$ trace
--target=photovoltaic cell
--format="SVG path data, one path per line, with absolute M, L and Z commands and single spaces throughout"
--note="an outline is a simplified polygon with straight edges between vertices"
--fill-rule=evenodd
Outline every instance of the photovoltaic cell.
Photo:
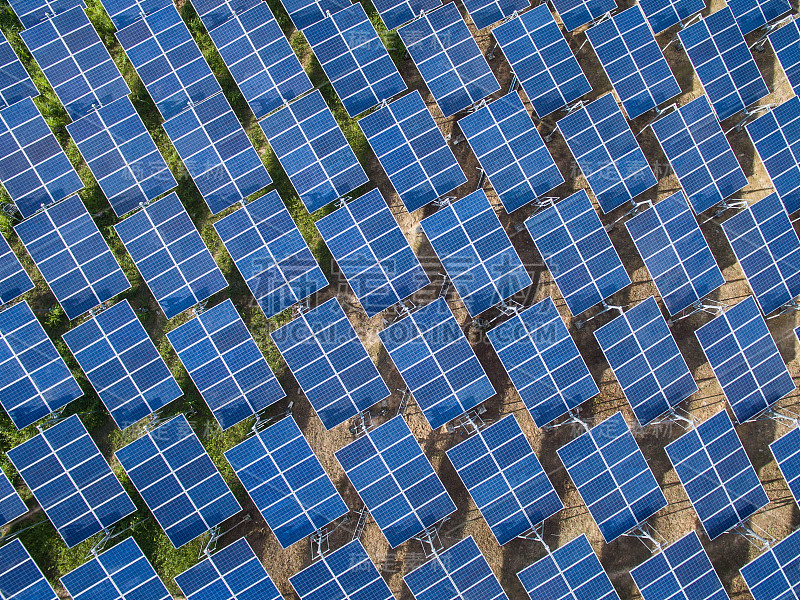
M 289 416 L 250 437 L 226 452 L 225 456 L 263 517 L 283 548 L 287 548 L 348 513 L 348 509 L 300 430 L 293 418 Z
M 740 571 L 751 593 L 755 600 L 780 600 L 797 598 L 800 593 L 800 579 L 797 575 L 797 563 L 800 556 L 800 531 L 796 531 L 787 537 L 769 548 L 761 555 L 743 567 Z
M 307 27 L 323 19 L 330 14 L 334 14 L 350 6 L 349 0 L 281 0 L 282 4 L 289 15 L 296 28 L 301 31 Z
M 472 19 L 477 29 L 483 29 L 497 22 L 529 7 L 530 5 L 526 0 L 466 0 L 464 4 Z
M 546 209 L 535 214 L 526 220 L 525 224 L 532 238 L 549 269 L 566 303 L 573 315 L 578 315 L 629 285 L 631 281 L 585 190 L 580 190 L 567 198 Z
M 316 226 L 338 265 L 365 311 L 371 317 L 396 304 L 431 283 L 411 248 L 379 190 L 373 189 L 316 222 Z
M 263 355 L 230 299 L 226 300 L 166 334 L 168 339 L 217 421 L 224 430 L 246 419 L 285 397 L 285 393 L 267 363 Z
M 337 459 L 372 516 L 386 537 L 392 549 L 454 512 L 456 507 L 402 416 L 397 416 L 372 430 L 335 453 Z
M 561 18 L 567 31 L 572 31 L 581 26 L 596 20 L 618 7 L 617 6 L 615 0 L 556 0 L 553 4 L 555 9 Z
M 783 476 L 787 483 L 791 493 L 796 502 L 800 502 L 800 429 L 793 429 L 770 444 L 770 448 Z
M 416 310 L 406 317 L 392 324 L 379 333 L 384 346 L 432 428 L 436 429 L 495 395 L 495 390 L 445 300 L 439 298 L 427 305 Z
M 39 96 L 39 92 L 32 80 L 5 36 L 0 31 L 0 102 L 3 108 L 7 107 L 26 98 Z
M 28 509 L 11 483 L 5 473 L 0 471 L 0 526 L 4 526 L 20 516 L 28 512 Z
M 171 4 L 171 0 L 101 0 L 101 3 L 111 19 L 115 27 L 118 31 L 123 29 L 134 22 L 138 20 L 144 15 L 149 15 Z
M 797 95 L 800 88 L 800 28 L 796 20 L 792 20 L 772 33 L 768 36 L 779 62 L 791 86 Z
M 743 34 L 746 35 L 761 27 L 765 26 L 770 22 L 791 11 L 792 7 L 789 0 L 731 0 L 728 5 L 730 7 Z
M 406 208 L 411 212 L 444 195 L 468 180 L 418 92 L 415 90 L 359 120 L 362 131 Z
M 15 299 L 24 293 L 33 289 L 34 285 L 27 273 L 3 236 L 0 236 L 0 303 L 6 304 Z
M 677 24 L 705 8 L 705 0 L 644 0 L 639 3 L 653 31 L 657 34 Z
M 335 297 L 309 311 L 301 313 L 299 317 L 272 333 L 271 337 L 324 426 L 330 429 L 389 396 L 390 392 L 343 310 Z
M 0 564 L 3 568 L 0 572 L 0 596 L 5 600 L 26 600 L 34 598 L 38 600 L 60 600 L 57 596 L 18 538 L 0 547 Z

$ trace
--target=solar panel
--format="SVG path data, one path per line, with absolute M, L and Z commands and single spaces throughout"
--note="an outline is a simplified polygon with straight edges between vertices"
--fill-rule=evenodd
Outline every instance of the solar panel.
M 432 428 L 437 429 L 495 395 L 495 390 L 446 302 L 442 297 L 432 302 L 385 328 L 379 335 L 392 360 Z
M 747 130 L 772 182 L 773 186 L 789 214 L 800 210 L 800 134 L 798 134 L 798 124 L 800 120 L 800 100 L 796 95 L 747 125 Z
M 330 429 L 374 405 L 391 394 L 336 298 L 334 297 L 311 310 L 300 314 L 297 318 L 270 334 L 283 358 L 326 429 Z
M 698 302 L 725 283 L 724 278 L 691 210 L 683 194 L 676 192 L 643 212 L 626 221 L 626 227 L 655 284 L 670 315 L 674 315 Z
M 370 181 L 344 136 L 320 92 L 315 90 L 268 116 L 259 123 L 269 143 L 287 174 L 298 195 L 308 210 L 313 212 Z
M 531 600 L 537 600 L 541 598 L 549 598 L 591 600 L 620 600 L 609 578 L 589 543 L 585 533 L 581 535 L 521 571 L 517 575 Z
M 8 451 L 7 455 L 31 492 L 68 547 L 72 547 L 109 527 L 123 518 L 135 512 L 136 508 L 113 473 L 77 415 L 73 415 Z
M 607 543 L 628 532 L 668 504 L 621 412 L 617 412 L 612 416 L 585 433 L 563 446 L 557 451 L 579 493 Z
M 32 27 L 21 31 L 20 35 L 71 118 L 76 120 L 103 106 L 131 93 L 110 55 L 80 4 L 66 11 L 51 17 Z
M 456 507 L 402 416 L 398 416 L 371 430 L 334 454 L 365 505 L 393 549 L 454 512 Z
M 778 195 L 774 193 L 747 207 L 721 224 L 761 308 L 765 315 L 789 303 L 800 294 L 800 240 Z
M 149 15 L 171 4 L 170 0 L 100 0 L 103 7 L 111 19 L 115 27 L 118 31 L 123 29 L 134 22 L 138 20 L 144 15 Z
M 250 417 L 285 397 L 285 393 L 270 368 L 263 355 L 230 299 L 226 300 L 167 333 L 167 337 L 215 418 L 224 430 Z
M 794 19 L 772 33 L 768 36 L 779 62 L 796 95 L 800 89 L 800 28 Z
M 91 217 L 78 196 L 74 196 L 49 207 L 15 226 L 15 230 L 69 319 L 75 319 L 91 309 L 130 288 L 130 284 Z
M 177 183 L 129 98 L 123 97 L 68 125 L 67 129 L 117 216 L 121 216 L 176 187 Z
M 542 118 L 572 103 L 592 89 L 571 49 L 548 7 L 541 4 L 494 28 L 492 32 L 538 116 Z
M 580 190 L 567 198 L 550 207 L 531 216 L 525 222 L 527 229 L 554 278 L 556 284 L 572 314 L 576 316 L 632 283 L 585 190 Z
M 398 303 L 430 283 L 429 279 L 378 189 L 373 189 L 316 222 L 316 226 L 322 237 L 365 311 L 371 317 Z
M 174 546 L 179 548 L 239 512 L 241 508 L 192 429 L 184 414 L 180 414 L 140 438 L 114 452 L 135 487 Z
M 0 471 L 0 527 L 4 526 L 12 521 L 28 512 L 28 508 L 22 500 L 4 472 Z
M 225 456 L 263 517 L 283 548 L 287 548 L 348 513 L 348 509 L 294 420 L 290 415 L 226 451 Z
M 66 11 L 73 7 L 78 6 L 85 8 L 85 3 L 81 0 L 11 0 L 9 3 L 12 9 L 22 23 L 23 27 L 28 28 L 32 27 L 38 23 Z
M 470 598 L 485 600 L 508 600 L 506 595 L 473 538 L 470 536 L 458 542 L 443 552 L 435 554 L 428 562 L 405 575 L 404 580 L 414 596 L 418 600 L 436 599 L 441 600 L 459 600 Z
M 695 212 L 699 215 L 747 185 L 747 179 L 723 131 L 715 117 L 706 96 L 701 96 L 651 124 L 652 129 L 690 201 Z
M 666 446 L 665 450 L 709 538 L 713 539 L 737 526 L 769 502 L 768 498 L 734 428 L 728 412 L 724 409 Z
M 330 14 L 334 14 L 350 5 L 349 0 L 281 0 L 282 4 L 289 15 L 296 29 L 301 30 L 323 19 Z
M 728 600 L 728 596 L 696 533 L 692 531 L 631 570 L 631 574 L 644 600 L 668 600 L 672 599 L 691 600 Z
M 349 115 L 353 117 L 404 91 L 407 87 L 362 6 L 357 2 L 307 27 L 303 32 L 308 42 Z
M 726 7 L 707 16 L 696 23 L 677 32 L 681 41 L 704 89 L 710 100 L 716 116 L 720 121 L 734 115 L 770 93 L 768 89 L 729 7 Z
M 0 547 L 0 596 L 4 600 L 26 600 L 32 598 L 39 600 L 60 600 L 57 596 L 18 538 Z
M 800 556 L 800 531 L 795 531 L 783 540 L 767 549 L 764 553 L 741 568 L 740 571 L 751 593 L 755 600 L 781 600 L 793 598 L 797 598 L 800 593 L 800 580 L 797 575 L 797 563 Z
M 563 177 L 546 147 L 523 103 L 518 92 L 513 91 L 458 121 L 459 125 L 507 212 L 512 212 L 564 182 Z
M 792 429 L 780 438 L 774 441 L 770 444 L 770 448 L 775 459 L 788 485 L 790 491 L 796 502 L 800 501 L 800 455 L 797 454 L 800 450 L 800 430 L 796 429 Z
M 228 21 L 247 11 L 255 6 L 260 4 L 260 0 L 193 0 L 192 4 L 206 29 L 209 32 L 219 27 Z
M 117 425 L 122 429 L 134 424 L 182 395 L 182 391 L 130 305 L 126 299 L 67 332 L 61 336 Z
M 761 27 L 765 27 L 770 22 L 791 11 L 792 7 L 788 0 L 731 0 L 728 5 L 730 7 L 743 34 L 748 34 Z
M 34 285 L 27 273 L 3 236 L 0 236 L 0 304 L 6 304 L 15 299 L 24 293 L 33 289 Z
M 677 24 L 705 8 L 705 0 L 640 0 L 639 3 L 654 33 L 658 34 Z
M 447 455 L 458 474 L 500 545 L 507 543 L 533 528 L 562 509 L 563 505 L 517 421 L 512 413 L 448 450 Z
M 7 107 L 26 98 L 39 96 L 39 92 L 32 80 L 5 36 L 0 31 L 0 103 Z
M 591 22 L 597 20 L 613 10 L 617 8 L 615 0 L 555 0 L 552 4 L 559 15 L 567 31 L 572 31 L 581 26 Z
M 526 0 L 465 0 L 464 5 L 471 17 L 477 29 L 483 29 L 489 26 L 529 7 L 530 5 Z
M 404 205 L 411 212 L 446 194 L 468 180 L 427 108 L 419 92 L 415 90 L 359 120 L 361 129 Z
M 649 165 L 613 95 L 607 94 L 584 106 L 558 121 L 557 125 L 561 132 L 581 171 L 585 176 L 603 212 L 607 213 L 656 185 L 657 181 Z
M 43 206 L 59 201 L 83 188 L 83 183 L 47 124 L 31 99 L 27 98 L 0 111 L 0 181 L 24 218 L 30 217 Z
M 421 221 L 421 225 L 433 248 L 471 316 L 476 316 L 531 285 L 532 281 L 501 223 L 483 190 L 479 189 L 469 195 L 446 206 Z
M 455 5 L 449 3 L 431 12 L 425 14 L 397 30 L 401 39 L 445 117 L 451 116 L 499 90 L 500 86 Z

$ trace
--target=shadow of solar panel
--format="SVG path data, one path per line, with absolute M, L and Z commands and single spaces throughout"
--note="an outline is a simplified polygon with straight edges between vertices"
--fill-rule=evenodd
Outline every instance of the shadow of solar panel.
M 7 107 L 26 98 L 39 96 L 39 92 L 13 49 L 2 32 L 0 32 L 0 102 Z
M 583 600 L 620 600 L 609 578 L 589 543 L 585 533 L 581 535 L 518 573 L 517 575 L 531 600 L 538 600 L 542 598 L 579 598 Z
M 76 6 L 66 11 L 51 17 L 35 26 L 20 32 L 20 35 L 71 118 L 75 120 L 88 114 L 100 106 L 104 106 L 131 93 L 110 55 L 81 6 Z
M 744 449 L 727 413 L 724 409 L 665 447 L 666 452 L 709 538 L 713 539 L 742 523 L 758 510 L 770 502 Z
M 529 7 L 531 5 L 525 0 L 465 0 L 464 5 L 471 17 L 476 28 L 480 30 L 485 28 L 512 15 Z
M 348 509 L 292 417 L 288 417 L 247 439 L 226 452 L 225 456 L 269 526 L 283 548 L 287 548 L 348 513 Z
M 42 600 L 60 600 L 55 593 L 20 541 L 16 539 L 0 547 L 0 564 L 3 568 L 0 572 L 0 591 L 3 595 L 3 600 L 25 600 L 29 599 Z
M 639 3 L 653 31 L 657 34 L 677 24 L 705 8 L 705 0 L 644 0 Z
M 91 309 L 131 287 L 104 239 L 78 196 L 74 196 L 49 207 L 15 226 L 15 230 L 69 319 L 74 319 Z
M 621 413 L 617 413 L 562 447 L 557 452 L 607 544 L 625 534 L 668 504 L 647 462 Z
M 691 203 L 695 213 L 699 214 L 707 210 L 747 185 L 747 179 L 724 133 L 713 113 L 706 96 L 702 96 L 652 123 L 651 127 Z
M 548 7 L 543 3 L 492 29 L 493 34 L 538 116 L 542 118 L 578 99 L 592 89 L 571 49 Z
M 626 227 L 654 282 L 670 315 L 674 315 L 698 302 L 725 283 L 724 278 L 696 220 L 692 214 L 683 193 L 677 192 L 627 221 Z
M 22 23 L 23 27 L 28 28 L 77 6 L 83 8 L 87 7 L 82 0 L 10 0 L 9 3 L 12 9 Z
M 395 548 L 454 512 L 456 507 L 402 416 L 397 416 L 352 442 L 334 454 L 372 516 L 386 537 L 391 547 Z
M 793 20 L 773 32 L 768 36 L 779 62 L 793 90 L 797 94 L 800 89 L 800 28 L 795 20 Z
M 83 188 L 83 183 L 47 124 L 30 98 L 26 98 L 15 104 L 0 111 L 0 181 L 24 218 L 30 217 L 43 206 L 59 201 Z
M 731 0 L 728 5 L 730 7 L 743 34 L 748 34 L 791 11 L 792 7 L 789 0 Z
M 179 548 L 239 512 L 241 508 L 195 434 L 184 415 L 180 414 L 133 442 L 116 451 L 115 455 L 159 524 L 175 547 Z
M 770 93 L 767 87 L 730 9 L 726 7 L 707 16 L 698 22 L 678 32 L 681 41 L 704 89 L 710 100 L 716 116 L 720 121 L 734 115 Z
M 461 600 L 467 598 L 486 600 L 508 600 L 506 595 L 473 538 L 469 536 L 442 552 L 433 556 L 430 561 L 404 576 L 404 580 L 412 593 L 417 600 Z
M 125 429 L 181 396 L 182 392 L 127 300 L 123 300 L 63 335 L 64 341 L 119 428 Z
M 289 15 L 296 29 L 301 30 L 323 19 L 330 14 L 334 14 L 346 8 L 351 4 L 349 0 L 281 0 L 281 3 Z
M 585 190 L 581 190 L 552 206 L 529 217 L 525 222 L 527 229 L 554 278 L 556 284 L 572 314 L 576 316 L 629 285 L 631 281 Z
M 15 299 L 24 293 L 33 289 L 34 285 L 27 273 L 16 256 L 11 249 L 4 237 L 0 236 L 0 271 L 0 303 L 6 304 Z
M 67 129 L 117 216 L 121 216 L 176 187 L 177 183 L 129 98 L 123 97 L 68 125 Z
M 458 121 L 458 124 L 476 155 L 490 182 L 507 212 L 512 212 L 564 182 L 564 179 L 539 134 L 518 93 L 513 91 Z
M 415 90 L 359 120 L 360 127 L 407 210 L 411 212 L 446 194 L 468 180 L 417 90 Z
M 263 355 L 229 298 L 166 334 L 168 339 L 220 426 L 224 430 L 248 418 L 285 397 L 285 393 L 267 363 Z
M 445 117 L 451 116 L 499 90 L 500 86 L 455 5 L 449 3 L 401 27 L 398 32 L 416 66 Z
M 117 30 L 121 30 L 142 18 L 143 15 L 149 15 L 171 4 L 170 0 L 100 0 L 103 6 Z
M 770 444 L 770 448 L 783 476 L 796 503 L 800 501 L 800 429 L 793 429 Z
M 175 192 L 147 206 L 115 225 L 115 229 L 145 281 L 167 317 L 172 318 L 185 310 L 202 302 L 217 292 L 227 287 L 227 282 Z
M 561 18 L 564 25 L 567 31 L 572 31 L 581 26 L 591 22 L 597 20 L 613 10 L 617 8 L 615 0 L 555 0 L 553 3 L 554 8 Z
M 779 600 L 795 598 L 800 594 L 800 579 L 797 574 L 797 564 L 800 557 L 800 531 L 795 531 L 783 540 L 767 549 L 764 553 L 741 568 L 740 571 L 754 600 Z
M 511 414 L 448 450 L 447 455 L 458 474 L 500 545 L 506 544 L 539 524 L 562 509 L 563 505 L 513 414 Z
M 313 212 L 370 181 L 344 136 L 320 92 L 316 90 L 264 118 L 259 124 L 303 203 L 309 212 Z
M 5 473 L 0 472 L 0 526 L 4 526 L 12 521 L 28 512 L 28 509 L 11 483 Z
M 316 222 L 316 226 L 338 265 L 365 311 L 371 317 L 403 300 L 430 283 L 429 279 L 378 189 L 373 189 Z
M 495 395 L 495 390 L 445 300 L 439 298 L 380 331 L 379 335 L 392 360 L 432 428 L 436 429 Z
M 481 188 L 467 196 L 442 208 L 432 215 L 421 220 L 421 226 L 471 316 L 475 317 L 531 285 L 532 281 L 486 195 Z
M 102 456 L 77 415 L 73 415 L 25 442 L 9 450 L 8 457 L 66 544 L 70 548 L 109 527 L 123 518 L 135 512 L 136 508 Z

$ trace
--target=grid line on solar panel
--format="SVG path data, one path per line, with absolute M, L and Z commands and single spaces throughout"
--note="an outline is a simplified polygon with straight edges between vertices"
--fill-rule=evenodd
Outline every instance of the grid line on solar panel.
M 38 600 L 60 600 L 18 538 L 0 547 L 0 564 L 3 568 L 0 572 L 0 588 L 3 600 L 28 600 L 34 598 Z
M 800 501 L 800 454 L 800 429 L 793 429 L 770 444 L 770 449 L 796 503 Z
M 430 280 L 410 246 L 379 190 L 373 189 L 316 222 L 316 226 L 367 315 L 371 317 L 398 303 L 429 284 Z
M 473 21 L 475 27 L 479 30 L 483 29 L 489 26 L 529 7 L 531 5 L 525 0 L 465 0 L 464 5 Z
M 2 32 L 0 32 L 0 102 L 5 105 L 0 108 L 8 107 L 28 97 L 32 98 L 38 96 L 39 92 L 22 63 Z
M 677 24 L 705 8 L 705 0 L 640 0 L 639 4 L 641 7 L 654 33 L 658 34 L 669 28 Z
M 170 0 L 101 0 L 101 3 L 108 14 L 117 31 L 123 29 L 134 22 L 140 19 L 144 15 L 149 15 L 172 3 Z
M 330 14 L 334 14 L 350 6 L 349 0 L 281 0 L 282 4 L 289 15 L 293 23 L 297 29 L 302 31 L 309 26 L 323 19 Z
M 792 10 L 791 3 L 787 0 L 730 0 L 729 5 L 743 34 L 746 35 L 758 29 L 767 26 L 767 24 Z
M 0 471 L 0 527 L 4 526 L 10 522 L 28 512 L 28 508 L 22 500 L 14 487 L 4 472 Z
M 4 237 L 0 235 L 0 304 L 7 304 L 21 295 L 33 289 L 34 285 L 26 271 Z
M 570 32 L 583 25 L 598 20 L 615 9 L 617 6 L 615 0 L 555 0 L 553 3 L 554 8 L 561 18 L 566 29 Z
M 771 33 L 768 37 L 780 64 L 792 88 L 797 95 L 800 90 L 800 27 L 795 19 Z
M 797 561 L 800 556 L 800 531 L 795 531 L 776 544 L 770 547 L 762 554 L 741 568 L 740 571 L 754 600 L 787 600 L 800 597 L 800 582 L 797 578 Z

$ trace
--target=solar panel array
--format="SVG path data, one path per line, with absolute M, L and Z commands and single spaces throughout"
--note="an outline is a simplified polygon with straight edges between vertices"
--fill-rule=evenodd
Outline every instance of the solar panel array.
M 7 304 L 24 293 L 34 289 L 34 285 L 24 268 L 4 237 L 0 235 L 0 304 Z
M 28 508 L 22 500 L 4 472 L 0 471 L 0 527 L 4 526 L 12 521 L 28 512 Z
M 4 34 L 0 31 L 0 102 L 3 108 L 10 106 L 26 98 L 39 96 L 39 92 Z
M 776 544 L 770 547 L 762 554 L 741 568 L 740 571 L 749 589 L 755 600 L 776 600 L 795 597 L 800 593 L 800 581 L 797 576 L 797 558 L 800 554 L 800 531 L 795 531 Z
M 792 7 L 789 0 L 730 0 L 729 5 L 743 34 L 747 34 L 764 27 L 770 22 L 791 11 Z
M 36 600 L 60 600 L 42 573 L 20 541 L 16 539 L 0 547 L 0 564 L 4 568 L 0 572 L 0 592 L 4 600 L 25 600 L 29 598 L 36 598 Z
M 800 48 L 798 48 L 798 42 L 800 42 L 800 28 L 797 21 L 793 20 L 771 33 L 768 37 L 780 64 L 792 88 L 797 93 L 800 88 Z
M 797 455 L 800 450 L 800 430 L 796 429 L 792 429 L 781 437 L 770 444 L 770 448 L 783 476 L 787 483 L 791 493 L 796 502 L 800 502 L 800 456 Z
M 705 8 L 705 0 L 644 0 L 639 3 L 654 33 L 658 34 L 671 27 L 687 19 Z

